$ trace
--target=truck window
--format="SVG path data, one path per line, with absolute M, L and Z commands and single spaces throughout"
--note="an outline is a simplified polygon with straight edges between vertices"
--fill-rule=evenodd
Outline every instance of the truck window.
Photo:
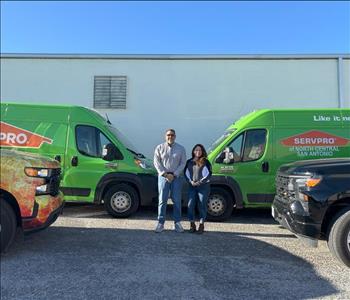
M 243 156 L 243 161 L 251 161 L 259 159 L 263 154 L 265 149 L 266 141 L 266 130 L 264 129 L 259 129 L 255 130 L 248 130 L 246 133 Z
M 100 130 L 94 127 L 90 126 L 82 125 L 78 125 L 76 128 L 76 143 L 78 151 L 82 154 L 88 156 L 101 158 L 103 149 L 107 144 L 113 144 Z M 122 159 L 123 157 L 118 148 L 117 151 L 117 159 Z

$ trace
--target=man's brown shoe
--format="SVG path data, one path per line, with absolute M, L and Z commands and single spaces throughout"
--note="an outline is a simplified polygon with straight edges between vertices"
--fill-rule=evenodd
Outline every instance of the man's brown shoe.
M 190 228 L 189 232 L 191 233 L 195 233 L 196 231 L 196 226 L 194 222 L 191 222 L 190 224 Z
M 197 232 L 198 234 L 202 234 L 204 231 L 204 224 L 200 223 L 202 224 L 199 224 L 198 231 Z

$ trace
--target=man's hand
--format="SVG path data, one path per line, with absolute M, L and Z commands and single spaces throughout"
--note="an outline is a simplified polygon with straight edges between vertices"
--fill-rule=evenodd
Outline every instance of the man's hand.
M 173 181 L 174 179 L 174 175 L 169 173 L 167 173 L 165 177 L 166 179 L 169 183 Z

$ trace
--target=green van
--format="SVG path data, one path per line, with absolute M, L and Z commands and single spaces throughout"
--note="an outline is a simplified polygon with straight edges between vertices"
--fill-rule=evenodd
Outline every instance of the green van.
M 114 217 L 127 217 L 136 211 L 140 205 L 149 205 L 157 200 L 157 179 L 155 170 L 151 161 L 147 159 L 133 147 L 131 143 L 106 119 L 97 112 L 87 108 L 76 106 L 41 105 L 9 103 L 1 103 L 1 122 L 0 147 L 10 147 L 22 151 L 37 153 L 60 161 L 62 169 L 61 189 L 64 195 L 64 201 L 71 201 L 98 203 L 104 202 L 107 211 Z
M 350 157 L 350 109 L 288 109 L 284 110 L 258 110 L 243 117 L 228 128 L 225 132 L 208 150 L 208 158 L 212 164 L 213 174 L 211 185 L 211 192 L 208 203 L 208 219 L 215 220 L 225 220 L 230 216 L 234 208 L 240 209 L 244 207 L 255 208 L 270 207 L 275 195 L 275 176 L 278 168 L 282 164 L 295 161 L 322 158 L 329 158 Z

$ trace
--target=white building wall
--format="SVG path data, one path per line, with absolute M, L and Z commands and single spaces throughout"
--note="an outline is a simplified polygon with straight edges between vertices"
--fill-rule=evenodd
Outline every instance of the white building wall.
M 338 58 L 320 59 L 141 59 L 51 58 L 47 59 L 31 58 L 3 58 L 1 60 L 1 101 L 83 105 L 89 107 L 93 106 L 94 75 L 126 75 L 128 79 L 127 94 L 127 109 L 99 110 L 103 113 L 107 112 L 110 119 L 133 143 L 137 149 L 148 156 L 152 156 L 154 147 L 162 141 L 165 128 L 175 128 L 177 132 L 177 141 L 185 146 L 189 155 L 192 147 L 196 142 L 208 146 L 236 119 L 249 112 L 261 108 L 326 108 L 339 107 L 338 78 Z M 350 107 L 349 82 L 349 59 L 343 59 L 343 102 L 346 107 Z
M 343 68 L 342 72 L 343 76 L 343 83 L 342 81 L 343 87 L 342 86 L 343 93 L 343 97 L 344 107 L 350 108 L 350 59 L 343 59 Z

